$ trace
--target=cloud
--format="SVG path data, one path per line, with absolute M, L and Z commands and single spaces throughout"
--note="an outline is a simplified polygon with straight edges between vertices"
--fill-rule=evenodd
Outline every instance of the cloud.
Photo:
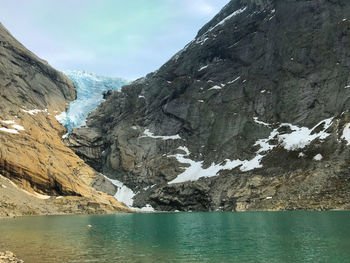
M 130 1 L 118 0 L 64 0 L 60 1 L 52 0 L 38 0 L 24 1 L 26 8 L 18 9 L 18 5 L 12 0 L 0 0 L 0 15 L 3 23 L 25 46 L 59 70 L 76 69 L 91 71 L 104 75 L 110 75 L 131 78 L 140 77 L 158 68 L 194 38 L 199 29 L 213 17 L 229 0 L 134 0 Z

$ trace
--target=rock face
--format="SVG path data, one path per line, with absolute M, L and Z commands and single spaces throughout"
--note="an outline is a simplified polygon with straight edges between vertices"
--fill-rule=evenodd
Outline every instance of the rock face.
M 334 1 L 326 0 L 309 1 L 287 0 L 233 0 L 216 16 L 200 30 L 195 39 L 157 71 L 123 88 L 121 92 L 113 92 L 99 108 L 89 116 L 86 127 L 74 130 L 66 142 L 77 154 L 95 168 L 112 178 L 117 178 L 138 193 L 134 198 L 134 206 L 142 207 L 147 203 L 160 210 L 233 210 L 330 209 L 344 209 L 350 207 L 350 179 L 349 174 L 350 146 L 350 115 L 348 111 L 350 106 L 350 2 L 345 0 Z
M 108 207 L 107 212 L 114 209 L 125 210 L 123 206 L 107 195 L 94 190 L 91 186 L 98 182 L 100 189 L 114 187 L 104 179 L 95 171 L 86 164 L 68 148 L 62 144 L 61 137 L 66 131 L 57 121 L 54 116 L 66 109 L 69 102 L 75 99 L 75 90 L 71 81 L 62 74 L 50 67 L 47 63 L 34 55 L 13 38 L 7 30 L 0 24 L 0 173 L 18 186 L 19 190 L 23 189 L 32 195 L 41 194 L 55 197 L 60 196 L 75 196 L 77 200 L 81 197 L 99 204 L 104 207 Z M 10 201 L 3 196 L 5 203 Z M 87 206 L 82 204 L 80 210 Z M 27 208 L 31 209 L 29 201 Z

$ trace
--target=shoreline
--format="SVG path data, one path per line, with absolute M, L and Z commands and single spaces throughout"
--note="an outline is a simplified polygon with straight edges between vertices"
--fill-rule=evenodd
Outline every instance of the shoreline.
M 5 219 L 13 219 L 27 217 L 33 217 L 52 216 L 87 216 L 92 215 L 90 216 L 107 215 L 128 214 L 141 213 L 136 211 L 131 211 L 129 212 L 124 212 L 106 213 L 61 213 L 43 214 L 33 214 L 23 215 L 5 216 L 0 216 L 0 220 Z
M 10 251 L 6 251 L 4 252 L 0 252 L 0 263 L 24 263 L 24 261 L 20 259 L 18 259 L 14 253 Z
M 265 213 L 288 212 L 350 212 L 350 209 L 338 209 L 318 210 L 296 209 L 298 210 L 257 210 L 235 211 L 175 211 L 161 211 L 145 212 L 135 211 L 129 212 L 107 213 L 88 214 L 80 213 L 76 214 L 72 213 L 43 214 L 31 215 L 22 215 L 3 217 L 5 216 L 0 216 L 0 220 L 7 219 L 14 219 L 28 217 L 42 217 L 47 216 L 45 217 L 56 216 L 98 216 L 111 215 L 134 214 L 162 214 L 167 213 L 171 214 L 182 213 L 209 213 L 207 214 L 214 213 L 235 213 L 239 214 L 244 213 L 256 213 L 260 212 Z

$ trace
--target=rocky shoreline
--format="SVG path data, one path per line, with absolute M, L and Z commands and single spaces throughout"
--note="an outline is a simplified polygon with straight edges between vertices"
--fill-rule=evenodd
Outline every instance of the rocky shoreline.
M 0 252 L 0 263 L 23 263 L 24 261 L 17 258 L 15 254 L 9 251 L 5 251 L 7 252 Z

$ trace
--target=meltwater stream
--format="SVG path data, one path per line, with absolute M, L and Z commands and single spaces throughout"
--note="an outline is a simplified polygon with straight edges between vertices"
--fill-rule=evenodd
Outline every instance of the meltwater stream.
M 68 129 L 68 132 L 70 132 L 75 128 L 85 125 L 86 119 L 91 112 L 103 101 L 103 93 L 104 93 L 110 90 L 114 91 L 120 89 L 124 85 L 130 83 L 126 80 L 121 78 L 116 78 L 100 76 L 96 74 L 83 71 L 65 71 L 64 73 L 67 77 L 71 79 L 74 84 L 76 88 L 77 94 L 77 99 L 70 104 L 67 112 L 64 112 L 57 116 L 56 117 L 59 122 Z

